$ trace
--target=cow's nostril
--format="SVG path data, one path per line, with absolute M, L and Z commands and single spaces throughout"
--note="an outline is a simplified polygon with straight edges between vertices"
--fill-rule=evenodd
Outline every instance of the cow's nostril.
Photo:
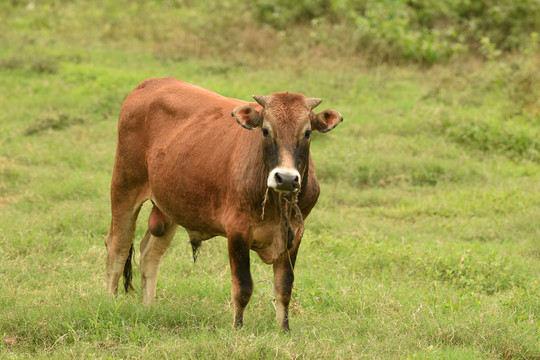
M 299 186 L 299 178 L 300 177 L 296 176 L 295 177 L 293 180 L 293 186 L 294 188 L 298 188 Z
M 280 185 L 283 183 L 283 179 L 282 178 L 279 174 L 280 173 L 275 173 L 275 177 L 274 175 L 277 184 Z

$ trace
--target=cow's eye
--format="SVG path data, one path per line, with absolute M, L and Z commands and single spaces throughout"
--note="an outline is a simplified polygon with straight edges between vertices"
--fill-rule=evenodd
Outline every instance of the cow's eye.
M 304 135 L 306 139 L 309 139 L 311 135 L 312 131 L 313 130 L 308 130 L 304 133 L 306 134 Z
M 268 137 L 269 136 L 269 132 L 268 129 L 264 128 L 262 128 L 262 132 L 264 137 Z

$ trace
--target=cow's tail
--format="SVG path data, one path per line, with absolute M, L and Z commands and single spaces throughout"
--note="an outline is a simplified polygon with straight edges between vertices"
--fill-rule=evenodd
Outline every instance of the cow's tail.
M 132 243 L 129 252 L 129 254 L 126 261 L 124 268 L 123 274 L 124 280 L 124 284 L 125 292 L 127 293 L 131 290 L 135 290 L 132 284 L 131 285 L 132 275 L 132 260 L 134 248 Z

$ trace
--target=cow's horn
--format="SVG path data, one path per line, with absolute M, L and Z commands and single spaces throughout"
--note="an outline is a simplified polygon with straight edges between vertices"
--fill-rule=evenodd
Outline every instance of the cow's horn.
M 264 107 L 268 101 L 269 100 L 269 96 L 257 95 L 253 95 L 253 97 L 256 101 L 258 103 L 262 106 Z
M 320 98 L 306 98 L 306 104 L 310 110 L 318 106 L 322 101 L 322 99 Z

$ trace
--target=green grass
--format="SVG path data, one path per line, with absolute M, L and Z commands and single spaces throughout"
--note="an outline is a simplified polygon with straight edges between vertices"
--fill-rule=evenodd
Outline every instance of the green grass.
M 33 10 L 22 6 L 2 5 L 9 15 L 0 30 L 0 237 L 0 358 L 215 358 L 522 359 L 540 359 L 540 161 L 538 97 L 537 57 L 517 54 L 493 62 L 461 61 L 429 68 L 380 66 L 366 68 L 357 57 L 316 58 L 316 50 L 291 45 L 274 57 L 238 56 L 232 48 L 221 53 L 203 40 L 214 31 L 204 21 L 216 18 L 201 5 L 167 11 L 166 5 L 154 4 L 149 22 L 136 27 L 146 13 L 134 5 L 127 15 L 107 1 L 108 10 L 91 10 L 81 1 L 61 7 L 54 1 Z M 155 306 L 143 308 L 138 295 L 111 297 L 105 292 L 105 238 L 109 224 L 109 187 L 114 159 L 117 116 L 123 100 L 142 79 L 170 75 L 246 101 L 252 95 L 287 90 L 325 99 L 320 109 L 333 108 L 344 114 L 345 122 L 330 133 L 313 137 L 312 151 L 322 191 L 318 204 L 310 216 L 298 260 L 291 312 L 291 334 L 279 333 L 274 318 L 271 268 L 252 255 L 252 268 L 255 288 L 242 331 L 233 331 L 228 260 L 225 240 L 218 238 L 204 243 L 197 264 L 193 264 L 187 236 L 180 230 L 163 263 Z M 268 30 L 261 26 L 250 32 L 237 31 L 242 45 Z M 142 237 L 149 207 L 143 207 L 135 243 Z M 182 33 L 190 27 L 203 29 L 197 41 Z M 178 15 L 193 16 L 178 21 L 182 26 L 167 34 Z M 225 1 L 223 21 L 235 18 Z M 138 273 L 135 286 L 140 290 Z

